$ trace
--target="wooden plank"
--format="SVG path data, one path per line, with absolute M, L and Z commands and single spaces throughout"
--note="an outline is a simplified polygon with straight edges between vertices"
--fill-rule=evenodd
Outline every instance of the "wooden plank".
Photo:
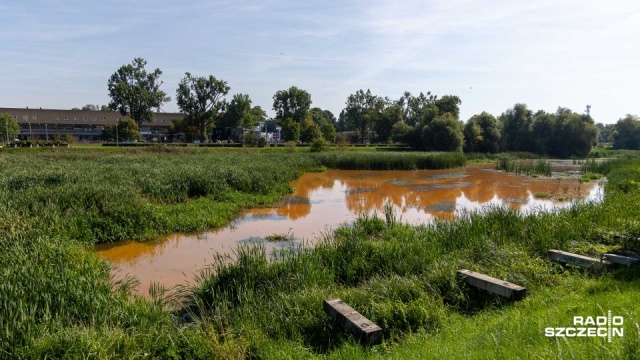
M 462 277 L 466 282 L 468 284 L 477 288 L 514 300 L 522 300 L 526 295 L 526 288 L 498 279 L 479 273 L 464 269 L 458 270 L 458 275 Z
M 345 328 L 363 343 L 372 345 L 381 344 L 383 337 L 382 329 L 377 325 L 366 318 L 341 300 L 336 298 L 337 299 L 324 300 L 323 305 L 324 310 L 331 318 L 334 323 L 342 326 Z
M 602 259 L 610 262 L 613 263 L 630 266 L 636 264 L 640 262 L 640 258 L 633 256 L 626 256 L 614 254 L 603 254 L 601 257 Z
M 605 265 L 610 265 L 609 261 L 603 261 L 598 259 L 559 250 L 548 250 L 548 255 L 550 260 L 564 264 L 569 264 L 582 267 L 599 267 Z

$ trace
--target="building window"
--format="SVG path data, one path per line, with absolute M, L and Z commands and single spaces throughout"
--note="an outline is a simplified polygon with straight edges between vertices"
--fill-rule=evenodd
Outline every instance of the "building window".
M 165 121 L 165 119 L 162 119 L 161 122 L 164 123 Z
M 83 121 L 87 121 L 88 120 L 87 117 L 83 117 Z
M 28 122 L 29 118 L 28 115 L 23 115 L 22 118 L 23 120 L 27 120 Z
M 16 120 L 18 119 L 18 115 L 13 115 L 13 119 Z
M 69 117 L 68 116 L 64 116 L 64 120 L 69 120 Z
M 60 120 L 60 117 L 58 116 L 54 116 L 54 120 Z
M 78 119 L 77 115 L 76 117 L 75 115 L 73 118 L 74 121 L 77 121 Z
M 38 120 L 38 116 L 36 115 L 37 116 L 32 116 L 33 121 L 34 120 Z
M 92 121 L 96 121 L 96 119 L 98 118 L 94 117 L 93 116 Z
M 102 117 L 101 121 L 105 121 L 106 119 L 106 117 Z

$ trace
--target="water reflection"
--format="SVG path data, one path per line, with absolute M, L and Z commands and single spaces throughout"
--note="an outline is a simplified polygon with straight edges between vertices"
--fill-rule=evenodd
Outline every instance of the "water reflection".
M 597 200 L 602 198 L 602 187 L 595 183 L 581 184 L 575 179 L 540 178 L 536 179 L 499 172 L 477 166 L 460 169 L 431 171 L 344 171 L 332 170 L 321 173 L 308 173 L 292 183 L 296 192 L 283 199 L 276 207 L 250 210 L 242 214 L 227 227 L 197 235 L 174 234 L 152 242 L 128 242 L 97 247 L 99 255 L 112 262 L 119 271 L 120 276 L 128 273 L 137 276 L 141 283 L 139 290 L 144 294 L 153 280 L 169 287 L 187 281 L 201 268 L 211 263 L 216 252 L 232 254 L 238 244 L 248 244 L 265 241 L 266 236 L 276 233 L 286 234 L 293 238 L 293 242 L 265 243 L 269 252 L 288 247 L 305 239 L 314 239 L 345 222 L 351 221 L 360 213 L 373 211 L 381 212 L 385 203 L 390 203 L 406 223 L 426 223 L 435 218 L 452 219 L 461 211 L 479 210 L 487 206 L 506 206 L 526 212 L 543 211 L 570 205 L 572 199 L 588 199 Z

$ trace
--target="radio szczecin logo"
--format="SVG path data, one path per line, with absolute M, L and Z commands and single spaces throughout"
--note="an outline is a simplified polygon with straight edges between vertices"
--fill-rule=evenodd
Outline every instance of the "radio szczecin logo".
M 623 337 L 624 331 L 623 327 L 624 321 L 623 316 L 612 316 L 612 312 L 608 311 L 607 316 L 598 316 L 594 317 L 590 316 L 585 317 L 581 316 L 574 316 L 573 321 L 573 327 L 549 327 L 545 328 L 545 337 L 598 337 L 607 338 L 607 342 L 611 342 L 613 337 Z

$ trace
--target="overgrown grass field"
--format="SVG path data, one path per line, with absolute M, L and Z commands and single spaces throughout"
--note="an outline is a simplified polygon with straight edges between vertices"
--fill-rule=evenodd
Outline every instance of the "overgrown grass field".
M 585 204 L 554 213 L 525 216 L 500 208 L 483 215 L 469 214 L 450 222 L 437 222 L 429 226 L 410 226 L 398 223 L 390 212 L 385 219 L 366 216 L 330 235 L 314 248 L 280 252 L 277 259 L 269 259 L 263 247 L 240 247 L 236 263 L 222 258 L 201 274 L 198 282 L 181 293 L 189 316 L 165 312 L 161 295 L 146 299 L 128 297 L 129 281 L 113 284 L 109 279 L 109 266 L 90 251 L 93 243 L 150 238 L 171 231 L 188 231 L 223 225 L 242 208 L 270 204 L 291 190 L 289 183 L 305 171 L 321 171 L 325 168 L 356 169 L 398 169 L 441 168 L 463 166 L 466 159 L 458 154 L 331 152 L 318 154 L 250 151 L 210 151 L 206 149 L 141 149 L 100 151 L 67 149 L 59 151 L 4 151 L 0 158 L 0 358 L 307 358 L 311 357 L 360 358 L 518 358 L 632 358 L 640 351 L 638 323 L 638 270 L 624 268 L 595 273 L 551 264 L 545 258 L 546 249 L 554 248 L 594 255 L 606 250 L 639 250 L 640 227 L 640 161 L 626 160 L 589 170 L 606 174 L 609 180 L 603 204 Z M 385 343 L 371 348 L 361 346 L 331 324 L 322 311 L 322 299 L 339 297 L 384 328 Z M 625 336 L 609 344 L 600 339 L 551 339 L 543 337 L 544 326 L 569 326 L 572 315 L 600 315 L 608 309 L 625 317 Z M 465 267 L 526 286 L 531 296 L 515 305 L 471 290 L 456 281 L 455 270 Z

